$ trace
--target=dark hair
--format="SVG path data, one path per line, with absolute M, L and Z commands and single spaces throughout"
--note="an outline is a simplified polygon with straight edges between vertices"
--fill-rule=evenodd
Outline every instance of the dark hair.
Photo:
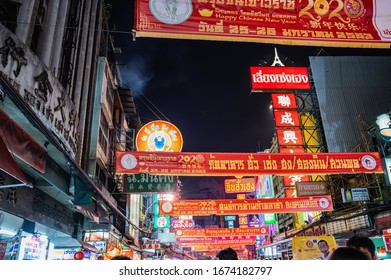
M 325 240 L 322 239 L 317 242 L 318 246 L 320 242 L 321 244 L 322 242 L 326 244 L 328 246 L 329 246 L 328 242 Z
M 329 260 L 370 260 L 368 256 L 363 253 L 359 250 L 353 247 L 340 247 L 335 250 L 330 257 Z
M 372 240 L 368 237 L 364 236 L 356 236 L 358 235 L 351 237 L 347 242 L 346 246 L 357 248 L 355 249 L 365 248 L 369 251 L 372 257 L 372 259 L 374 259 L 376 250 L 375 245 Z
M 110 260 L 133 260 L 131 258 L 123 255 L 118 255 L 114 257 Z
M 220 260 L 238 260 L 238 258 L 237 254 L 235 250 L 231 248 L 227 248 L 222 250 L 215 256 Z

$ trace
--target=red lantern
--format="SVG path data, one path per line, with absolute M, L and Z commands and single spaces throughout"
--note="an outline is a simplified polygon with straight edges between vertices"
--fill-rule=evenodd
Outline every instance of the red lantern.
M 99 256 L 98 255 L 97 260 L 104 260 L 105 258 L 103 256 Z
M 84 253 L 81 251 L 79 251 L 74 254 L 74 259 L 77 260 L 82 260 L 84 257 Z

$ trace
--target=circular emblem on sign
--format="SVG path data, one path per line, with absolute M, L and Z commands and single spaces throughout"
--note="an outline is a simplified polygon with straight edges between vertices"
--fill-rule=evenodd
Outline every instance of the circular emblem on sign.
M 329 207 L 329 202 L 326 198 L 322 198 L 319 200 L 319 204 L 321 208 L 325 209 Z
M 371 170 L 375 169 L 376 165 L 376 161 L 372 156 L 366 155 L 367 156 L 363 156 L 361 162 L 362 160 L 362 163 L 363 167 L 369 170 Z
M 173 207 L 171 203 L 169 202 L 165 202 L 163 203 L 161 208 L 163 212 L 168 213 L 172 211 Z
M 137 161 L 136 157 L 130 154 L 125 154 L 121 159 L 121 165 L 126 169 L 132 169 L 137 166 Z
M 182 148 L 183 142 L 182 136 L 178 128 L 174 125 L 167 121 L 157 120 L 158 121 L 153 121 L 146 124 L 141 128 L 137 134 L 136 139 L 136 147 L 138 151 L 170 152 L 180 152 Z
M 191 15 L 193 11 L 192 2 L 191 0 L 149 0 L 149 8 L 152 14 L 155 18 L 161 22 L 168 24 L 180 24 L 186 21 Z
M 344 5 L 344 10 L 347 16 L 354 19 L 361 17 L 361 16 L 364 12 L 364 6 L 361 0 L 345 0 Z
M 306 243 L 306 247 L 308 248 L 312 248 L 313 246 L 313 242 L 311 240 L 307 240 Z
M 266 234 L 267 232 L 266 228 L 261 228 L 261 232 L 262 234 Z

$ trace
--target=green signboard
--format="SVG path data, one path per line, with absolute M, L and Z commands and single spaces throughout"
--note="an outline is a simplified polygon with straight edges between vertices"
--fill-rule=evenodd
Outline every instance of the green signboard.
M 172 192 L 176 191 L 177 187 L 177 176 L 165 176 L 146 174 L 127 174 L 126 177 L 126 184 L 124 192 Z
M 154 219 L 154 228 L 169 228 L 170 226 L 170 216 L 155 216 Z

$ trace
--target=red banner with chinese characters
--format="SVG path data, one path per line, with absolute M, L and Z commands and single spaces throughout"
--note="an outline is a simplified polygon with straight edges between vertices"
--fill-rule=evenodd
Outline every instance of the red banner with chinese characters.
M 262 235 L 263 236 L 268 235 L 268 227 L 263 225 L 262 227 L 252 228 L 209 228 L 197 229 L 179 230 L 175 231 L 176 237 L 218 237 L 225 238 L 223 237 L 250 236 L 258 236 Z
M 203 216 L 210 215 L 228 215 L 251 214 L 280 213 L 292 213 L 316 211 L 332 211 L 333 209 L 332 201 L 330 196 L 312 196 L 314 197 L 292 198 L 248 199 L 244 200 L 231 199 L 217 200 L 189 200 L 167 201 L 159 201 L 159 211 L 160 215 L 174 216 L 183 215 Z
M 148 152 L 116 151 L 116 174 L 130 174 L 145 173 L 162 175 L 213 176 L 223 176 L 232 175 L 251 176 L 265 174 L 287 175 L 322 174 L 367 173 L 383 173 L 380 156 L 378 152 L 342 153 L 304 153 L 300 154 L 280 153 L 212 153 L 158 152 Z
M 272 95 L 271 93 L 273 109 L 295 109 L 297 108 L 297 104 L 295 95 L 292 93 L 273 93 Z
M 292 148 L 288 148 L 280 147 L 279 149 L 280 153 L 305 153 L 305 149 L 303 148 L 296 148 L 298 147 Z
M 391 15 L 391 5 L 389 0 L 284 0 L 252 0 L 244 1 L 222 0 L 179 0 L 175 1 L 163 0 L 136 0 L 135 19 L 135 37 L 173 38 L 230 41 L 236 41 L 318 46 L 347 47 L 389 48 L 391 37 L 391 31 L 386 19 Z

